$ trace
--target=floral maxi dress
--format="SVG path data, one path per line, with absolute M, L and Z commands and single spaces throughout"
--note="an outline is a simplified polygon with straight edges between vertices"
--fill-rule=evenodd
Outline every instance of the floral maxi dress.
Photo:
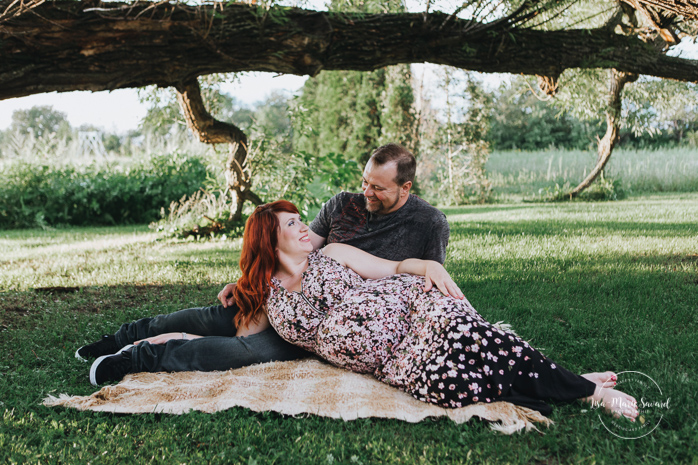
M 402 389 L 422 401 L 452 408 L 462 407 L 476 402 L 507 401 L 539 410 L 548 415 L 551 409 L 544 400 L 567 401 L 593 394 L 595 384 L 556 365 L 516 335 L 495 327 L 488 322 L 465 300 L 458 300 L 444 295 L 435 288 L 428 292 L 423 291 L 424 277 L 405 274 L 395 275 L 375 280 L 364 280 L 359 275 L 318 250 L 310 254 L 308 267 L 301 279 L 301 292 L 287 291 L 276 278 L 272 278 L 267 306 L 269 321 L 281 337 L 316 354 L 333 364 L 360 373 L 370 373 L 381 381 Z

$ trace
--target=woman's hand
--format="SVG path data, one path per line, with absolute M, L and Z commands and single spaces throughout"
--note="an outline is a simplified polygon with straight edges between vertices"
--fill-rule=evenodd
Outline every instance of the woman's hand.
M 442 265 L 434 261 L 427 261 L 425 273 L 425 282 L 424 291 L 426 292 L 432 289 L 434 285 L 444 294 L 459 299 L 463 299 L 464 295 L 460 289 L 452 279 L 449 274 Z
M 202 337 L 200 336 L 191 334 L 183 332 L 173 332 L 171 333 L 165 333 L 155 336 L 136 341 L 134 342 L 135 346 L 142 342 L 148 342 L 152 344 L 164 344 L 171 340 L 180 340 L 184 339 L 189 340 L 194 339 Z

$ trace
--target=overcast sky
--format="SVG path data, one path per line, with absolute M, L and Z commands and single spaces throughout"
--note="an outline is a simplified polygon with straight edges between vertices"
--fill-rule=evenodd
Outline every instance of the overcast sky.
M 12 114 L 15 110 L 45 105 L 51 106 L 56 110 L 66 114 L 71 126 L 78 127 L 84 124 L 90 124 L 112 132 L 122 133 L 137 128 L 147 109 L 147 104 L 140 104 L 136 89 L 120 89 L 112 91 L 92 92 L 87 91 L 59 93 L 55 92 L 28 96 L 0 101 L 0 130 L 4 130 L 11 124 Z M 251 104 L 263 100 L 274 90 L 282 90 L 294 92 L 301 88 L 307 78 L 293 75 L 276 75 L 269 73 L 244 73 L 238 82 L 224 84 L 223 90 L 246 104 Z

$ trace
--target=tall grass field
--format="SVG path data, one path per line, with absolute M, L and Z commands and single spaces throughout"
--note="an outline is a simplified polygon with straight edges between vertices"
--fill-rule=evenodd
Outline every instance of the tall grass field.
M 0 463 L 121 464 L 125 463 L 188 464 L 361 464 L 572 463 L 595 464 L 647 463 L 698 464 L 698 363 L 695 346 L 698 339 L 698 192 L 637 196 L 619 202 L 534 204 L 506 203 L 445 209 L 452 229 L 446 266 L 470 301 L 487 320 L 509 322 L 517 332 L 552 359 L 575 372 L 602 371 L 639 372 L 655 381 L 668 404 L 644 437 L 623 440 L 604 426 L 611 418 L 579 402 L 555 406 L 550 427 L 509 436 L 493 432 L 487 423 L 473 420 L 460 426 L 444 418 L 413 424 L 395 420 L 365 419 L 348 422 L 312 416 L 291 417 L 236 408 L 216 413 L 121 415 L 42 407 L 41 400 L 50 394 L 88 395 L 96 390 L 88 381 L 89 366 L 73 358 L 76 348 L 118 328 L 122 322 L 189 307 L 214 304 L 221 286 L 238 278 L 239 241 L 163 241 L 143 226 L 0 231 Z M 632 374 L 621 374 L 621 386 Z
M 550 190 L 554 190 L 556 185 L 562 187 L 566 185 L 574 187 L 581 182 L 594 167 L 597 154 L 593 151 L 565 150 L 550 149 L 536 152 L 506 151 L 496 151 L 491 154 L 486 166 L 495 197 L 512 200 L 535 197 Z M 698 192 L 698 147 L 683 147 L 657 150 L 642 150 L 620 149 L 614 150 L 605 170 L 605 177 L 620 182 L 620 186 L 626 195 L 639 195 L 644 193 L 665 192 Z

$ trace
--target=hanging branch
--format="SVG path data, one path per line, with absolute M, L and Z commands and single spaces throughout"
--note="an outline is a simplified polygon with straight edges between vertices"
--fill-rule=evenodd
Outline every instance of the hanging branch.
M 555 77 L 568 68 L 614 68 L 621 71 L 696 82 L 698 78 L 698 61 L 666 56 L 637 38 L 625 36 L 606 29 L 544 31 L 521 27 L 521 22 L 536 10 L 536 1 L 525 2 L 529 8 L 510 16 L 513 22 L 497 20 L 487 23 L 453 17 L 440 13 L 338 14 L 298 9 L 272 8 L 261 12 L 255 7 L 237 3 L 220 6 L 141 2 L 99 4 L 59 0 L 41 4 L 0 24 L 0 100 L 45 92 L 83 90 L 98 91 L 151 85 L 172 86 L 198 75 L 246 71 L 261 71 L 312 76 L 323 70 L 347 70 L 370 71 L 394 64 L 428 62 L 482 72 L 522 74 Z
M 26 13 L 32 9 L 36 8 L 44 3 L 46 0 L 12 0 L 11 2 L 0 2 L 0 25 L 9 20 Z M 4 5 L 7 3 L 7 6 Z
M 177 98 L 188 126 L 201 142 L 209 144 L 227 143 L 229 147 L 229 155 L 226 167 L 226 178 L 229 190 L 233 196 L 230 218 L 231 221 L 239 221 L 242 216 L 242 208 L 245 201 L 249 201 L 256 205 L 263 203 L 261 199 L 251 190 L 251 179 L 246 165 L 247 151 L 247 138 L 243 131 L 233 124 L 221 121 L 212 117 L 206 109 L 201 96 L 200 87 L 196 78 L 192 78 L 176 85 Z
M 571 199 L 577 197 L 580 193 L 591 185 L 603 171 L 610 157 L 615 146 L 619 140 L 621 121 L 622 93 L 626 84 L 631 83 L 637 80 L 639 76 L 635 74 L 618 71 L 614 69 L 610 71 L 608 103 L 606 114 L 606 123 L 607 127 L 605 135 L 598 143 L 598 153 L 596 165 L 585 179 L 567 195 Z

